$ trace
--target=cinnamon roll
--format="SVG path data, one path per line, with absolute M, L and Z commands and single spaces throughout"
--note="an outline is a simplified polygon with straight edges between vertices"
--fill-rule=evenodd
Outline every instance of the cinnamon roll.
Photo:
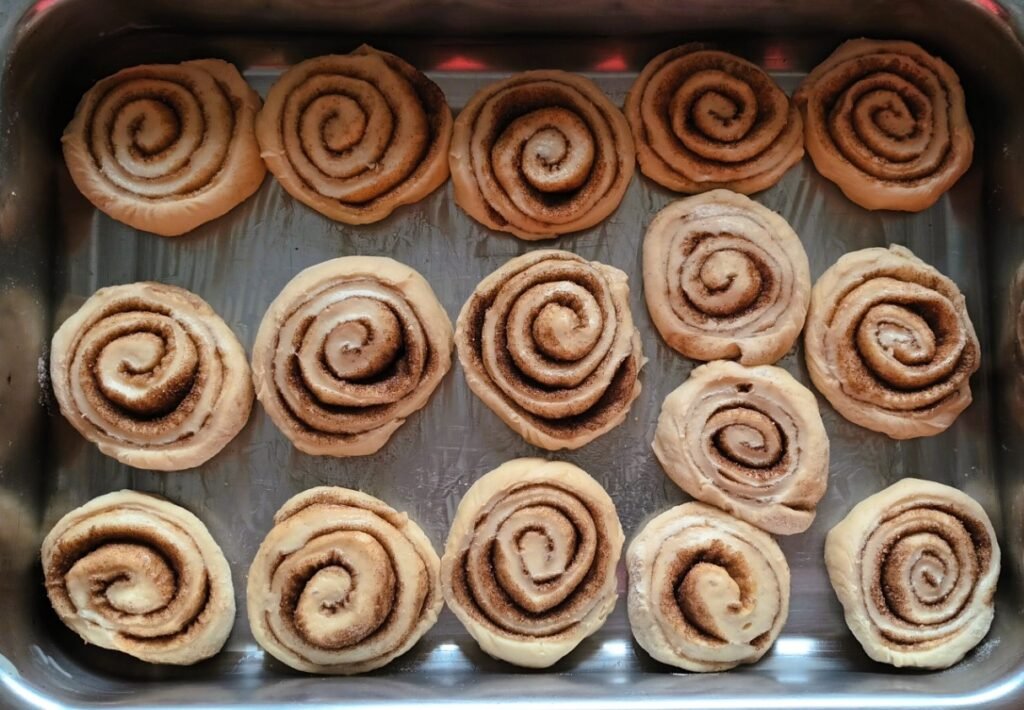
M 579 448 L 621 423 L 640 391 L 639 371 L 644 362 L 640 340 L 629 309 L 627 276 L 619 270 L 563 251 L 538 250 L 512 259 L 480 283 L 459 314 L 455 338 L 458 354 L 471 390 L 513 429 L 531 444 L 550 450 Z
M 1000 549 L 988 515 L 976 501 L 953 487 L 909 477 L 860 502 L 826 537 L 825 560 L 833 587 L 844 609 L 847 624 L 871 659 L 899 667 L 942 669 L 957 663 L 986 636 L 994 616 L 994 599 L 1000 567 Z
M 528 458 L 509 461 L 477 480 L 458 505 L 441 563 L 442 587 L 447 604 L 488 655 L 523 667 L 542 668 L 551 666 L 604 624 L 617 600 L 616 568 L 624 538 L 613 502 L 600 484 L 579 468 L 568 463 Z
M 381 448 L 410 415 L 424 406 L 451 366 L 452 332 L 450 320 L 425 279 L 411 268 L 385 257 L 342 257 L 307 268 L 289 282 L 268 308 L 258 331 L 253 354 L 253 375 L 257 397 L 274 422 L 299 450 L 313 455 L 352 456 L 372 454 Z
M 545 239 L 590 228 L 607 218 L 619 205 L 633 175 L 635 159 L 633 142 L 624 116 L 590 79 L 562 71 L 527 71 L 485 87 L 472 98 L 456 119 L 449 159 L 457 203 L 476 221 L 492 229 L 507 232 L 528 240 Z
M 248 619 L 256 641 L 279 661 L 299 671 L 324 674 L 357 674 L 383 666 L 410 649 L 435 623 L 443 603 L 438 580 L 439 560 L 428 538 L 414 522 L 371 495 L 339 487 L 316 487 L 290 498 L 274 516 L 274 526 L 262 543 L 249 571 L 247 594 Z
M 728 361 L 717 361 L 696 368 L 682 385 L 667 396 L 661 410 L 653 446 L 657 457 L 668 476 L 691 496 L 722 509 L 775 535 L 804 532 L 815 519 L 815 507 L 826 491 L 830 447 L 814 395 L 780 367 L 767 366 L 747 367 Z
M 773 645 L 788 617 L 791 573 L 781 549 L 768 534 L 713 507 L 699 503 L 685 503 L 656 516 L 637 534 L 626 553 L 629 578 L 628 609 L 630 624 L 636 640 L 655 660 L 690 671 L 705 672 L 723 671 L 759 660 Z
M 799 238 L 782 216 L 743 196 L 726 190 L 716 190 L 672 203 L 658 213 L 649 226 L 643 244 L 644 294 L 652 320 L 665 341 L 681 354 L 698 360 L 735 359 L 746 365 L 772 364 L 791 348 L 803 327 L 809 303 L 811 283 L 808 259 Z
M 134 228 L 166 236 L 178 236 L 227 213 L 258 189 L 266 173 L 253 127 L 260 100 L 233 65 L 217 59 L 205 59 L 170 65 L 146 65 L 125 69 L 100 81 L 83 96 L 62 138 L 65 161 L 76 186 L 89 201 L 107 215 Z
M 780 87 L 759 67 L 736 56 L 697 44 L 688 44 L 666 51 L 651 60 L 640 74 L 626 98 L 625 113 L 632 130 L 642 173 L 659 184 L 677 192 L 696 193 L 715 188 L 727 188 L 747 195 L 773 186 L 803 155 L 803 127 L 800 114 Z
M 246 353 L 227 325 L 204 300 L 184 289 L 151 281 L 101 288 L 64 322 L 52 339 L 49 374 L 62 415 L 85 437 L 107 455 L 136 468 L 171 471 L 197 467 L 216 455 L 244 427 L 252 407 L 253 391 Z
M 972 160 L 974 137 L 966 112 L 964 96 L 958 77 L 951 67 L 912 42 L 857 39 L 845 42 L 809 74 L 793 98 L 805 118 L 805 145 L 819 173 L 836 184 L 850 200 L 868 209 L 922 211 L 936 202 L 968 169 Z
M 899 440 L 942 433 L 971 402 L 969 378 L 980 366 L 980 347 L 962 295 L 954 282 L 901 246 L 894 245 L 887 248 L 870 248 L 846 254 L 824 273 L 814 286 L 805 337 L 807 368 L 816 387 L 846 419 Z
M 311 208 L 336 221 L 355 225 L 383 221 L 395 208 L 421 200 L 444 183 L 448 176 L 447 154 L 452 132 L 452 115 L 440 87 L 398 56 L 363 45 L 349 54 L 323 56 L 300 62 L 282 75 L 272 87 L 256 121 L 256 132 L 266 165 L 288 193 Z
M 189 511 L 162 499 L 128 490 L 103 495 L 64 515 L 46 537 L 41 550 L 47 595 L 61 620 L 88 643 L 128 654 L 149 663 L 189 665 L 212 656 L 221 650 L 234 624 L 235 604 L 230 568 L 223 554 L 203 523 Z

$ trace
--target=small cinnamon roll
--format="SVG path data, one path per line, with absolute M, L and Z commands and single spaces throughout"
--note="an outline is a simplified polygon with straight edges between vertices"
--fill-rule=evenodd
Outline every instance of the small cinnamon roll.
M 627 276 L 620 270 L 561 251 L 540 249 L 511 260 L 480 283 L 458 316 L 455 343 L 471 391 L 529 443 L 550 450 L 579 448 L 621 423 L 640 391 L 639 371 L 644 362 L 638 330 L 634 327 L 629 306 Z
M 994 616 L 994 599 L 1000 568 L 1000 549 L 989 518 L 982 507 L 965 493 L 946 485 L 908 477 L 857 504 L 846 517 L 828 533 L 824 557 L 832 585 L 844 609 L 847 624 L 871 659 L 896 666 L 941 669 L 955 664 L 986 636 Z
M 630 624 L 637 642 L 656 660 L 690 671 L 707 672 L 723 671 L 759 660 L 773 645 L 788 617 L 791 573 L 781 549 L 768 534 L 713 507 L 699 503 L 685 503 L 656 516 L 637 534 L 626 553 L 629 578 L 628 608 Z
M 867 209 L 921 211 L 935 203 L 968 169 L 972 160 L 974 137 L 966 112 L 964 95 L 958 77 L 951 67 L 912 42 L 862 39 L 846 41 L 808 75 L 793 99 L 804 115 L 806 148 L 821 175 L 836 183 L 848 198 Z
M 674 202 L 659 212 L 649 226 L 643 244 L 644 294 L 653 322 L 666 342 L 681 354 L 699 360 L 736 359 L 744 365 L 774 364 L 793 346 L 803 326 L 809 305 L 811 284 L 808 258 L 798 237 L 783 217 L 746 197 L 726 190 L 716 190 Z
M 163 499 L 123 489 L 94 499 L 62 517 L 45 538 L 41 553 L 47 594 L 60 619 L 88 643 L 128 654 L 149 663 L 189 665 L 212 656 L 221 650 L 234 624 L 235 604 L 230 568 L 224 556 L 202 522 L 188 511 Z
M 448 176 L 447 154 L 452 132 L 452 115 L 440 87 L 398 56 L 363 45 L 349 54 L 321 56 L 298 63 L 283 74 L 272 87 L 256 122 L 256 132 L 266 165 L 289 194 L 330 219 L 350 224 L 363 224 L 381 221 L 399 206 L 418 202 L 443 184 Z
M 590 79 L 561 71 L 527 71 L 485 87 L 472 98 L 456 119 L 449 160 L 457 203 L 474 219 L 490 228 L 533 241 L 587 229 L 603 221 L 618 207 L 633 175 L 635 164 L 634 149 L 627 122 L 619 110 Z
M 617 601 L 616 569 L 624 538 L 613 502 L 601 485 L 579 468 L 568 463 L 526 458 L 509 461 L 477 480 L 458 505 L 441 563 L 441 583 L 447 604 L 488 655 L 524 667 L 541 668 L 550 667 L 603 625 Z
M 826 491 L 829 459 L 829 441 L 813 394 L 784 370 L 771 366 L 746 367 L 729 361 L 717 361 L 695 368 L 687 381 L 667 396 L 662 408 L 653 445 L 657 457 L 670 478 L 693 497 L 716 506 L 773 534 L 793 534 L 805 531 L 815 519 L 815 507 Z
M 216 455 L 246 425 L 254 396 L 246 353 L 228 326 L 203 299 L 184 289 L 151 281 L 101 288 L 61 325 L 51 342 L 50 365 L 52 385 L 62 414 L 87 440 L 94 442 L 103 453 L 136 468 L 171 471 L 197 467 Z
M 715 188 L 726 188 L 746 195 L 772 186 L 803 157 L 803 126 L 799 112 L 781 88 L 759 67 L 736 56 L 697 44 L 688 44 L 666 51 L 651 60 L 640 74 L 626 99 L 625 113 L 631 127 L 642 172 L 657 183 L 678 192 L 696 193 Z
M 816 387 L 846 419 L 899 440 L 934 435 L 943 432 L 971 402 L 970 377 L 980 367 L 980 347 L 962 295 L 954 282 L 901 246 L 895 245 L 888 248 L 869 248 L 844 255 L 820 277 L 813 290 L 805 338 L 807 368 Z
M 274 422 L 299 450 L 313 455 L 352 456 L 372 454 L 381 448 L 410 415 L 424 406 L 451 366 L 452 324 L 426 280 L 412 268 L 385 257 L 341 257 L 308 268 L 292 279 L 270 305 L 260 326 L 253 350 L 253 375 L 257 397 Z
M 210 58 L 171 65 L 146 65 L 125 69 L 100 81 L 83 96 L 62 138 L 64 156 L 73 181 L 86 198 L 107 215 L 134 228 L 166 236 L 179 236 L 230 211 L 258 189 L 266 173 L 253 127 L 261 101 L 232 64 Z
M 358 674 L 383 666 L 410 649 L 435 623 L 443 604 L 438 577 L 439 559 L 426 535 L 405 513 L 399 513 L 377 498 L 354 490 L 327 486 L 310 489 L 289 499 L 274 516 L 274 526 L 262 543 L 249 571 L 247 594 L 248 619 L 256 640 L 269 654 L 298 671 L 325 674 Z

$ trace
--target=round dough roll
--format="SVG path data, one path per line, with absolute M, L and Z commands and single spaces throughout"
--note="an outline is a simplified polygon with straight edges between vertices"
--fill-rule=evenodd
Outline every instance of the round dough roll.
M 957 75 L 947 64 L 911 42 L 862 39 L 846 41 L 808 75 L 793 99 L 804 115 L 806 148 L 820 174 L 837 184 L 848 198 L 867 209 L 921 211 L 933 205 L 968 169 L 972 160 L 974 137 L 966 112 L 964 95 Z
M 452 115 L 441 89 L 415 68 L 397 56 L 364 45 L 349 54 L 323 56 L 300 62 L 284 73 L 272 87 L 257 118 L 256 131 L 264 161 L 281 185 L 296 199 L 333 220 L 351 224 L 373 223 L 386 218 L 395 208 L 421 200 L 448 180 L 447 154 L 452 132 Z
M 626 553 L 629 578 L 628 613 L 635 640 L 656 660 L 690 671 L 705 672 L 722 671 L 759 660 L 773 645 L 788 617 L 791 573 L 781 549 L 768 534 L 713 507 L 699 503 L 686 503 L 658 515 L 639 532 Z
M 483 650 L 491 656 L 523 667 L 540 668 L 550 667 L 603 625 L 617 602 L 616 568 L 624 539 L 613 501 L 597 481 L 576 466 L 563 462 L 526 458 L 507 462 L 476 481 L 459 504 L 441 563 L 441 579 L 446 602 Z
M 667 50 L 650 61 L 641 73 L 626 98 L 625 113 L 631 127 L 642 172 L 657 183 L 678 192 L 696 193 L 715 188 L 727 188 L 747 195 L 773 186 L 803 155 L 803 126 L 800 114 L 780 87 L 759 67 L 736 56 L 694 43 Z
M 253 127 L 261 101 L 232 64 L 210 58 L 171 65 L 146 65 L 125 69 L 99 82 L 83 96 L 62 138 L 65 161 L 75 185 L 91 203 L 107 215 L 134 228 L 166 236 L 179 236 L 230 211 L 258 189 L 266 173 Z
M 459 358 L 472 391 L 529 443 L 550 450 L 579 448 L 621 423 L 641 389 L 637 375 L 644 362 L 639 334 L 634 326 L 629 306 L 627 277 L 622 271 L 563 251 L 537 250 L 511 260 L 480 283 L 458 316 L 455 340 Z
M 373 496 L 340 487 L 316 487 L 290 498 L 274 516 L 274 526 L 262 543 L 249 570 L 247 594 L 248 619 L 257 643 L 276 658 L 299 672 L 354 675 L 382 667 L 407 651 L 435 624 L 443 604 L 438 577 L 440 561 L 428 538 L 414 522 Z
M 151 470 L 180 470 L 199 466 L 217 454 L 244 427 L 252 407 L 253 391 L 246 353 L 230 329 L 203 299 L 184 289 L 152 281 L 101 288 L 64 322 L 53 337 L 50 358 L 51 383 L 62 414 L 88 440 L 94 442 L 103 453 L 129 465 Z
M 508 232 L 527 240 L 539 240 L 586 229 L 603 221 L 618 207 L 633 175 L 635 164 L 634 148 L 627 123 L 621 112 L 590 79 L 560 71 L 527 71 L 490 85 L 476 93 L 456 119 L 449 161 L 457 202 L 471 217 L 491 229 Z
M 846 419 L 899 440 L 942 433 L 971 402 L 970 377 L 980 366 L 980 347 L 962 295 L 954 282 L 901 246 L 894 245 L 888 248 L 869 248 L 844 255 L 820 277 L 813 290 L 805 337 L 805 353 L 809 373 L 816 387 Z
M 379 450 L 412 413 L 422 408 L 451 366 L 452 330 L 449 318 L 425 279 L 409 267 L 385 257 L 341 257 L 308 268 L 292 279 L 270 305 L 257 334 L 253 355 L 253 375 L 257 397 L 273 421 L 300 451 L 316 455 L 347 456 L 368 455 Z
M 986 636 L 994 616 L 994 599 L 1000 568 L 1000 549 L 988 516 L 977 502 L 954 487 L 909 477 L 860 502 L 826 537 L 825 560 L 831 582 L 843 607 L 847 624 L 871 659 L 899 667 L 941 669 L 954 665 Z
M 798 236 L 781 216 L 746 197 L 726 190 L 716 190 L 672 203 L 659 212 L 649 226 L 643 244 L 644 294 L 653 322 L 666 342 L 681 354 L 698 360 L 735 359 L 746 365 L 772 364 L 789 351 L 804 325 L 810 298 L 811 281 L 808 259 Z
M 783 369 L 772 366 L 745 367 L 734 362 L 717 361 L 696 368 L 682 385 L 667 396 L 659 418 L 653 446 L 656 455 L 669 477 L 691 496 L 718 507 L 769 532 L 787 535 L 805 531 L 815 519 L 815 507 L 826 491 L 829 459 L 829 443 L 814 395 Z
M 185 509 L 159 498 L 127 489 L 96 498 L 63 516 L 44 539 L 41 552 L 47 594 L 60 619 L 88 643 L 128 654 L 149 663 L 189 665 L 212 656 L 221 650 L 234 624 L 235 602 L 230 569 L 226 559 L 202 522 Z

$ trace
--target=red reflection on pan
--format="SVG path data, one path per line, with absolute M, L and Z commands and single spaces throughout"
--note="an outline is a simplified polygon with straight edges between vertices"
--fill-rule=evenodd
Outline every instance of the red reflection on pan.
M 622 54 L 614 54 L 598 62 L 593 68 L 594 71 L 605 72 L 619 72 L 626 71 L 627 65 L 625 58 Z
M 487 68 L 486 64 L 476 59 L 460 55 L 456 55 L 441 62 L 436 66 L 436 70 L 445 71 L 479 71 Z

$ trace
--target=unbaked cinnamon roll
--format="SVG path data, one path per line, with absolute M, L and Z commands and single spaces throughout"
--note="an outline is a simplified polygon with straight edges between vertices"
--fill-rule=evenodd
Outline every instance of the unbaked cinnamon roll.
M 443 604 L 438 577 L 439 559 L 428 538 L 412 520 L 370 495 L 339 487 L 317 487 L 298 494 L 285 503 L 274 517 L 274 526 L 262 543 L 249 571 L 247 594 L 248 619 L 256 641 L 270 654 L 295 670 L 324 674 L 357 674 L 381 667 L 409 650 L 435 623 Z
M 273 86 L 257 119 L 256 130 L 264 161 L 281 185 L 296 199 L 331 219 L 350 224 L 365 224 L 382 220 L 398 207 L 421 200 L 444 183 L 448 176 L 447 154 L 452 132 L 452 115 L 440 87 L 398 56 L 363 45 L 349 54 L 323 56 L 300 62 L 282 75 Z
M 289 282 L 268 308 L 258 331 L 253 352 L 253 375 L 257 397 L 276 425 L 300 451 L 315 455 L 352 456 L 372 454 L 381 448 L 410 415 L 424 406 L 451 366 L 452 332 L 450 320 L 425 279 L 411 268 L 385 257 L 342 257 L 307 268 Z
M 641 171 L 652 180 L 676 192 L 696 193 L 715 188 L 727 188 L 747 195 L 773 186 L 803 155 L 803 127 L 800 114 L 780 87 L 759 67 L 736 56 L 697 44 L 688 44 L 666 51 L 651 60 L 640 74 L 626 98 L 625 113 L 632 130 Z
M 951 67 L 912 42 L 857 39 L 845 42 L 809 74 L 793 98 L 804 116 L 806 148 L 819 172 L 837 185 L 849 199 L 868 209 L 921 211 L 935 203 L 969 168 L 973 152 L 973 133 L 966 113 L 964 96 L 958 77 Z
M 457 322 L 456 347 L 471 390 L 527 442 L 549 450 L 579 448 L 621 423 L 640 391 L 639 370 L 644 362 L 640 340 L 629 309 L 627 276 L 619 270 L 563 251 L 538 250 L 513 259 L 482 281 L 462 309 Z
M 149 663 L 189 665 L 212 656 L 222 649 L 234 623 L 235 603 L 230 569 L 224 556 L 202 522 L 188 511 L 163 499 L 128 490 L 103 495 L 64 515 L 44 539 L 41 552 L 47 594 L 60 619 L 88 643 L 128 654 Z
M 832 585 L 844 609 L 847 624 L 871 659 L 899 667 L 946 668 L 958 662 L 986 636 L 994 616 L 994 599 L 1000 568 L 1000 550 L 992 525 L 983 508 L 965 493 L 946 485 L 908 477 L 859 503 L 826 537 L 825 560 Z
M 805 338 L 807 368 L 816 387 L 846 419 L 899 440 L 942 433 L 971 402 L 969 378 L 980 366 L 980 347 L 962 295 L 955 283 L 902 246 L 894 245 L 888 248 L 869 248 L 844 255 L 820 277 L 813 290 Z
M 695 368 L 687 381 L 667 396 L 661 411 L 653 445 L 656 455 L 669 477 L 690 495 L 724 510 L 773 534 L 793 534 L 805 531 L 815 519 L 815 507 L 826 491 L 829 459 L 829 443 L 814 395 L 784 370 L 773 366 L 746 367 L 729 361 L 717 361 Z
M 644 294 L 653 322 L 666 342 L 681 354 L 698 360 L 735 359 L 746 365 L 771 364 L 779 359 L 792 347 L 803 326 L 809 304 L 811 283 L 808 259 L 798 236 L 780 215 L 743 196 L 726 190 L 716 190 L 675 202 L 661 210 L 648 227 L 643 246 Z
M 781 549 L 768 534 L 713 507 L 699 503 L 685 503 L 656 516 L 637 534 L 626 553 L 629 578 L 628 608 L 630 624 L 636 640 L 655 660 L 690 671 L 705 672 L 723 671 L 759 660 L 773 645 L 788 617 L 791 573 Z
M 53 337 L 50 356 L 50 373 L 54 392 L 62 414 L 85 437 L 107 455 L 136 468 L 171 471 L 197 467 L 216 455 L 246 425 L 254 393 L 246 353 L 227 325 L 204 300 L 184 289 L 152 281 L 101 288 L 64 322 Z
M 508 461 L 473 484 L 458 506 L 441 563 L 441 580 L 446 603 L 488 655 L 521 666 L 541 669 L 553 665 L 604 624 L 617 600 L 616 568 L 624 538 L 613 502 L 601 485 L 584 471 L 569 463 L 528 458 Z
M 227 213 L 257 190 L 266 174 L 253 126 L 261 101 L 232 64 L 212 58 L 171 65 L 144 65 L 123 70 L 98 82 L 81 100 L 62 138 L 65 160 L 74 183 L 88 200 L 105 214 L 132 227 L 165 236 L 178 236 Z
M 609 216 L 618 206 L 633 175 L 635 165 L 634 148 L 627 123 L 621 112 L 590 79 L 562 71 L 527 71 L 485 87 L 472 98 L 456 119 L 450 155 L 450 163 L 456 201 L 470 216 L 487 227 L 530 240 L 544 239 L 593 227 Z

